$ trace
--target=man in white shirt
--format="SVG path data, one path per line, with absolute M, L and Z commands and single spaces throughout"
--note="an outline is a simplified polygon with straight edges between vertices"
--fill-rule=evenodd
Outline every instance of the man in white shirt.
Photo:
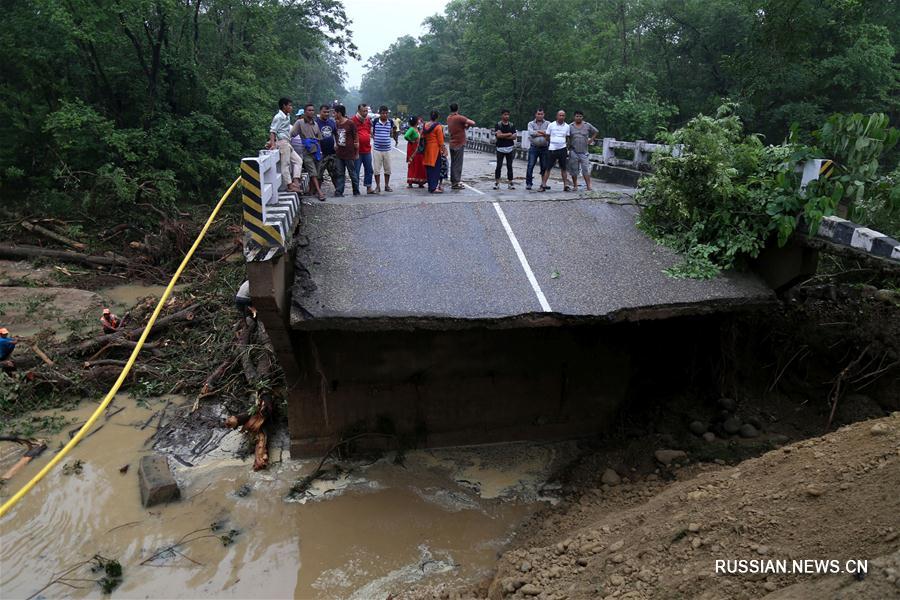
M 548 125 L 546 131 L 549 138 L 549 152 L 548 165 L 542 176 L 542 182 L 539 191 L 545 191 L 549 188 L 546 185 L 554 164 L 558 164 L 559 166 L 564 187 L 564 191 L 569 192 L 570 190 L 566 169 L 566 164 L 568 149 L 568 140 L 571 133 L 570 126 L 565 122 L 566 114 L 564 110 L 559 110 L 556 116 L 556 120 Z
M 302 169 L 302 159 L 293 149 L 290 143 L 291 124 L 290 119 L 292 112 L 292 101 L 288 98 L 280 98 L 279 103 L 279 110 L 274 116 L 270 126 L 269 139 L 265 147 L 270 150 L 278 149 L 280 153 L 280 163 L 283 183 L 287 184 L 287 191 L 299 193 L 303 190 L 300 183 L 300 177 Z

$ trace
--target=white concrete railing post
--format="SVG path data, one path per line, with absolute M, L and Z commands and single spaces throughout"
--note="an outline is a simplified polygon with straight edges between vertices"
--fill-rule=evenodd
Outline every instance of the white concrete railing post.
M 611 164 L 614 154 L 611 145 L 612 142 L 615 142 L 615 138 L 608 138 L 604 137 L 602 144 L 602 162 L 605 164 Z
M 639 140 L 635 142 L 633 153 L 633 157 L 632 161 L 634 170 L 635 168 L 637 171 L 642 163 L 647 162 L 646 157 L 644 150 L 644 146 L 647 142 L 643 140 Z

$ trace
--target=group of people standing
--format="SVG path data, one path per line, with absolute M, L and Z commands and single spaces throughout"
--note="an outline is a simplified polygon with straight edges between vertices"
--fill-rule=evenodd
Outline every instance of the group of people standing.
M 409 117 L 407 130 L 404 135 L 407 145 L 407 187 L 416 186 L 423 187 L 427 184 L 429 193 L 443 193 L 443 182 L 449 175 L 452 189 L 462 189 L 462 169 L 466 140 L 466 129 L 475 125 L 474 121 L 458 113 L 458 107 L 455 103 L 450 105 L 450 113 L 447 119 L 447 126 L 450 139 L 448 154 L 443 127 L 439 120 L 440 116 L 439 111 L 432 111 L 426 123 L 417 115 Z
M 347 118 L 345 106 L 336 103 L 319 105 L 306 104 L 295 122 L 291 125 L 293 106 L 290 98 L 282 98 L 270 126 L 267 148 L 281 151 L 282 176 L 290 191 L 301 192 L 300 177 L 304 170 L 309 176 L 311 191 L 321 200 L 326 200 L 321 185 L 326 172 L 334 185 L 336 197 L 343 197 L 348 177 L 354 196 L 361 194 L 360 182 L 369 194 L 391 192 L 392 152 L 398 144 L 401 120 L 391 117 L 387 106 L 380 106 L 377 118 L 370 118 L 368 104 L 359 104 L 354 115 Z M 462 172 L 468 128 L 475 126 L 475 121 L 459 113 L 458 104 L 452 103 L 446 120 L 449 137 L 449 152 L 439 111 L 431 111 L 428 122 L 416 115 L 410 116 L 403 137 L 406 142 L 407 187 L 427 187 L 430 193 L 444 193 L 443 182 L 449 177 L 452 189 L 463 189 Z M 587 190 L 591 189 L 589 146 L 595 141 L 598 130 L 584 121 L 582 111 L 575 111 L 573 123 L 566 123 L 566 111 L 558 110 L 555 121 L 545 121 L 543 109 L 538 109 L 526 132 L 529 142 L 525 189 L 532 190 L 534 166 L 539 165 L 541 178 L 539 190 L 545 192 L 553 166 L 559 166 L 565 191 L 570 191 L 569 176 L 577 189 L 579 171 L 583 177 Z M 517 132 L 505 108 L 493 128 L 496 145 L 495 189 L 499 189 L 502 170 L 505 163 L 509 189 L 515 189 L 512 163 Z
M 359 104 L 356 114 L 348 118 L 345 106 L 338 104 L 321 104 L 317 113 L 315 104 L 308 103 L 292 126 L 290 120 L 294 106 L 289 98 L 280 98 L 278 111 L 271 121 L 267 149 L 281 151 L 282 179 L 287 182 L 288 191 L 301 192 L 300 177 L 305 170 L 309 177 L 311 191 L 321 200 L 326 200 L 321 184 L 327 172 L 335 188 L 335 196 L 343 196 L 347 177 L 350 179 L 353 195 L 360 195 L 360 170 L 363 174 L 362 181 L 369 195 L 382 192 L 382 175 L 384 180 L 384 191 L 390 192 L 391 162 L 391 152 L 398 139 L 399 119 L 390 119 L 387 107 L 381 105 L 377 119 L 368 118 L 369 105 Z

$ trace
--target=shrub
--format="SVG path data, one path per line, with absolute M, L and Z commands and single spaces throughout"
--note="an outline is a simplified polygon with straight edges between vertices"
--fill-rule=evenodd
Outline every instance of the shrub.
M 900 168 L 881 176 L 879 159 L 897 143 L 900 132 L 889 127 L 886 115 L 834 115 L 812 136 L 817 146 L 807 146 L 796 142 L 799 136 L 796 127 L 786 144 L 764 147 L 757 135 L 745 135 L 732 103 L 721 107 L 715 117 L 697 116 L 683 128 L 665 136 L 666 142 L 685 146 L 679 157 L 665 155 L 654 158 L 655 172 L 641 181 L 637 199 L 645 205 L 638 224 L 655 238 L 684 254 L 684 261 L 667 272 L 673 276 L 707 278 L 757 255 L 773 235 L 782 246 L 802 222 L 808 223 L 808 233 L 816 230 L 822 217 L 831 215 L 841 204 L 853 219 L 869 226 L 886 225 L 888 234 L 895 234 L 900 216 Z M 836 163 L 832 176 L 814 181 L 801 190 L 801 165 L 806 159 L 829 157 Z

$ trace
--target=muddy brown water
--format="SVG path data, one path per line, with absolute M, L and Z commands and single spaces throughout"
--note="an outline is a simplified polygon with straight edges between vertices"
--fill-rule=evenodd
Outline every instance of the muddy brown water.
M 316 461 L 285 461 L 253 474 L 250 462 L 215 453 L 195 466 L 175 469 L 183 500 L 145 510 L 140 503 L 137 481 L 138 458 L 151 451 L 145 443 L 154 428 L 138 429 L 160 406 L 143 407 L 122 395 L 113 404 L 126 409 L 102 422 L 103 427 L 84 441 L 0 521 L 0 598 L 29 598 L 66 569 L 97 554 L 120 561 L 125 577 L 111 597 L 350 598 L 384 598 L 414 584 L 475 581 L 488 575 L 518 524 L 545 501 L 540 488 L 567 450 L 559 446 L 510 446 L 410 452 L 401 467 L 387 459 L 357 466 L 336 479 L 318 482 L 301 503 L 284 501 L 291 484 L 312 469 Z M 100 597 L 97 576 L 86 566 L 73 571 L 65 582 L 44 589 L 38 597 Z M 36 473 L 68 434 L 62 432 L 49 441 L 49 451 L 0 490 L 4 500 Z M 85 421 L 97 404 L 87 402 L 66 415 L 76 424 Z M 7 464 L 16 457 L 7 445 L 0 449 L 0 460 Z M 191 541 L 152 558 L 192 531 Z M 83 460 L 81 473 L 66 474 L 62 467 Z M 238 532 L 227 545 L 218 537 L 233 529 Z M 214 522 L 222 525 L 215 533 L 209 528 Z M 131 465 L 124 475 L 119 469 Z
M 139 283 L 129 283 L 99 290 L 99 293 L 110 302 L 115 309 L 123 312 L 129 309 L 133 306 L 141 299 L 147 297 L 151 297 L 158 300 L 163 294 L 167 285 L 147 285 Z M 173 292 L 179 292 L 185 287 L 182 285 L 176 285 Z

